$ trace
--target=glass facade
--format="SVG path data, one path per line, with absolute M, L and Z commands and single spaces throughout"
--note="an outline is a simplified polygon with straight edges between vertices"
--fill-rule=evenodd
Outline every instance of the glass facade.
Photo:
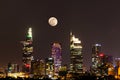
M 77 38 L 76 39 L 74 35 L 72 35 L 72 32 L 70 35 L 70 57 L 71 61 L 70 66 L 70 72 L 75 73 L 83 73 L 83 62 L 82 49 L 81 41 Z
M 27 36 L 25 41 L 22 41 L 23 47 L 23 54 L 22 58 L 23 64 L 22 71 L 25 72 L 30 72 L 31 66 L 31 62 L 33 59 L 32 52 L 33 54 L 33 46 L 32 41 L 33 43 L 32 36 L 32 28 L 29 28 L 28 31 Z
M 91 69 L 92 73 L 96 75 L 100 75 L 100 69 L 99 68 L 101 64 L 101 60 L 99 55 L 101 51 L 101 45 L 99 44 L 94 44 L 92 47 L 92 65 Z
M 52 48 L 52 56 L 51 56 L 54 60 L 54 74 L 57 75 L 58 75 L 59 70 L 61 66 L 62 60 L 61 47 L 61 45 L 60 44 L 56 42 L 57 43 L 53 43 Z

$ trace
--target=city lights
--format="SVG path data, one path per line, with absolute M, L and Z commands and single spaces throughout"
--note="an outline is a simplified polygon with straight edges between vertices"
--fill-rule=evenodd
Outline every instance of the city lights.
M 82 51 L 84 47 L 82 47 L 81 40 L 78 39 L 80 38 L 76 38 L 75 35 L 73 35 L 71 31 L 70 36 L 70 55 L 69 60 L 70 58 L 70 64 L 68 65 L 62 65 L 63 60 L 64 61 L 62 57 L 62 48 L 60 43 L 58 42 L 53 42 L 51 49 L 51 56 L 46 58 L 47 59 L 34 59 L 33 53 L 33 49 L 32 28 L 29 28 L 26 36 L 26 40 L 22 41 L 21 42 L 23 46 L 23 49 L 22 58 L 21 58 L 23 63 L 21 68 L 23 68 L 20 71 L 19 66 L 18 64 L 8 63 L 7 71 L 7 75 L 3 73 L 0 73 L 0 78 L 5 78 L 6 76 L 12 78 L 16 79 L 20 78 L 25 79 L 25 78 L 42 79 L 46 78 L 50 79 L 54 79 L 57 80 L 58 78 L 63 79 L 68 79 L 68 80 L 72 78 L 74 79 L 78 77 L 85 78 L 83 77 L 90 76 L 88 77 L 96 76 L 95 79 L 99 79 L 104 78 L 110 76 L 114 76 L 115 79 L 120 79 L 120 58 L 115 58 L 115 64 L 113 67 L 113 57 L 102 52 L 101 53 L 102 49 L 101 50 L 102 45 L 100 44 L 94 44 L 91 48 L 91 58 L 92 56 L 91 63 L 92 63 L 90 69 L 91 70 L 87 70 L 87 69 L 84 65 L 83 61 L 84 57 L 83 55 L 84 53 Z M 88 73 L 89 75 L 85 74 Z
M 32 36 L 32 28 L 29 28 L 28 31 L 26 38 L 26 40 L 24 41 L 22 41 L 23 47 L 23 59 L 22 57 L 23 61 L 22 59 L 23 63 L 23 66 L 22 71 L 24 72 L 28 72 L 28 74 L 31 70 L 31 62 L 33 59 L 32 52 L 33 54 L 33 50 L 32 41 L 33 43 Z
M 64 65 L 62 65 L 63 60 L 64 61 L 62 53 L 62 48 L 60 43 L 58 42 L 53 42 L 52 44 L 50 58 L 49 56 L 45 56 L 48 58 L 44 59 L 34 59 L 33 53 L 33 49 L 32 28 L 29 28 L 26 36 L 26 40 L 22 41 L 21 42 L 23 46 L 22 51 L 23 51 L 22 55 L 22 59 L 21 57 L 23 63 L 20 71 L 20 66 L 17 64 L 12 63 L 8 63 L 7 70 L 7 74 L 1 73 L 0 74 L 0 78 L 5 78 L 6 76 L 12 78 L 16 79 L 20 78 L 25 79 L 25 78 L 42 79 L 46 78 L 49 79 L 56 79 L 54 80 L 60 79 L 58 78 L 65 80 L 63 79 L 68 79 L 68 80 L 77 78 L 79 77 L 84 78 L 87 76 L 91 77 L 94 76 L 95 76 L 95 79 L 99 79 L 104 78 L 110 76 L 114 76 L 115 79 L 120 79 L 120 58 L 115 58 L 115 64 L 113 67 L 113 56 L 108 55 L 102 52 L 102 48 L 101 50 L 102 45 L 100 44 L 96 44 L 92 45 L 91 50 L 91 63 L 92 63 L 89 70 L 88 71 L 83 62 L 84 57 L 83 54 L 84 54 L 82 51 L 84 47 L 82 47 L 81 39 L 80 41 L 78 37 L 77 39 L 74 34 L 73 36 L 72 31 L 70 34 L 70 47 L 69 52 L 70 50 L 70 55 L 69 60 L 70 58 L 70 64 Z
M 70 34 L 70 55 L 71 59 L 70 68 L 70 72 L 73 73 L 83 73 L 83 63 L 82 50 L 81 41 L 72 34 L 72 31 Z

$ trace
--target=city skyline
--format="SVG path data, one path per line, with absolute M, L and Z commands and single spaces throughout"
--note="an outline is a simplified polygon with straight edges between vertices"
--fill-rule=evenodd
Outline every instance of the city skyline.
M 82 43 L 83 49 L 83 54 L 84 64 L 88 66 L 90 66 L 92 47 L 93 44 L 97 43 L 101 44 L 101 51 L 105 53 L 106 54 L 112 55 L 115 57 L 119 57 L 120 55 L 119 45 L 120 37 L 116 35 L 120 35 L 119 28 L 120 25 L 119 20 L 120 16 L 118 15 L 120 14 L 119 7 L 120 9 L 119 3 L 115 2 L 116 1 L 111 2 L 103 1 L 105 2 L 99 1 L 81 1 L 77 2 L 73 1 L 69 1 L 69 3 L 66 1 L 14 1 L 16 0 L 9 1 L 5 1 L 1 0 L 0 3 L 1 4 L 0 11 L 1 9 L 0 18 L 0 27 L 1 25 L 0 34 L 0 38 L 1 36 L 0 43 L 0 53 L 1 51 L 0 58 L 0 65 L 7 65 L 8 62 L 19 63 L 17 64 L 22 64 L 22 44 L 19 42 L 25 40 L 28 27 L 32 27 L 33 31 L 33 36 L 34 54 L 35 58 L 45 59 L 46 57 L 50 57 L 51 55 L 51 46 L 53 42 L 57 41 L 61 43 L 63 58 L 64 61 L 63 64 L 68 63 L 70 62 L 69 56 L 70 52 L 69 51 L 69 36 L 70 31 L 72 31 L 74 35 L 80 39 Z M 53 16 L 58 19 L 58 25 L 55 26 L 57 27 L 51 27 L 48 23 L 48 19 Z

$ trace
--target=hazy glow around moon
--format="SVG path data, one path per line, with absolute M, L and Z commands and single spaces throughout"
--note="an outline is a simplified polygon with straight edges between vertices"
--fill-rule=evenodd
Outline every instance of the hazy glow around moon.
M 49 25 L 54 26 L 56 26 L 58 22 L 57 18 L 53 17 L 50 17 L 48 21 Z

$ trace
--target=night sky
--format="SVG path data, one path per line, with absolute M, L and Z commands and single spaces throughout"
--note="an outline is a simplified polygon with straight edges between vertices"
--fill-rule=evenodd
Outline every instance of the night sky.
M 119 3 L 115 0 L 110 1 L 92 0 L 85 1 L 81 0 L 78 2 L 74 0 L 0 0 L 0 66 L 5 65 L 9 62 L 15 63 L 22 64 L 22 44 L 19 42 L 25 40 L 26 34 L 29 27 L 32 27 L 33 31 L 33 36 L 34 54 L 34 58 L 37 59 L 43 59 L 51 56 L 51 47 L 52 43 L 57 41 L 61 43 L 62 48 L 63 64 L 69 64 L 70 59 L 69 58 L 69 32 L 72 31 L 74 35 L 80 39 L 82 43 L 83 49 L 84 64 L 89 67 L 91 60 L 91 48 L 93 44 L 98 43 L 102 45 L 102 50 L 105 54 L 112 55 L 115 57 L 119 57 L 120 55 L 120 7 Z M 52 27 L 48 24 L 48 20 L 52 15 L 58 19 L 58 24 L 56 27 Z

